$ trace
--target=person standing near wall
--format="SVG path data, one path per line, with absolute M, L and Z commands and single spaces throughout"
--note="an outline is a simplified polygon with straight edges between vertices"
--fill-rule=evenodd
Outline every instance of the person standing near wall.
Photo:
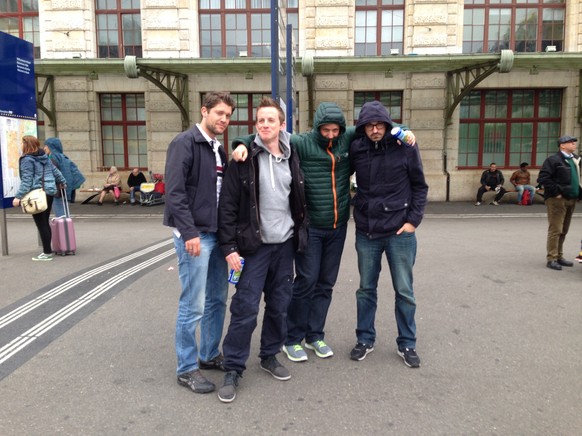
M 581 166 L 581 158 L 575 152 L 577 148 L 576 144 L 578 139 L 571 136 L 562 136 L 557 141 L 559 151 L 545 159 L 536 181 L 544 187 L 544 199 L 547 210 L 548 222 L 546 267 L 555 270 L 562 270 L 562 267 L 572 267 L 574 263 L 563 258 L 563 245 L 571 223 L 577 200 L 582 199 Z
M 166 202 L 163 223 L 172 229 L 178 262 L 178 270 L 181 287 L 176 324 L 175 345 L 177 360 L 177 383 L 197 393 L 207 393 L 215 390 L 215 385 L 203 376 L 199 369 L 222 369 L 222 354 L 218 351 L 222 335 L 228 291 L 227 264 L 218 245 L 218 205 L 223 176 L 227 166 L 226 154 L 217 137 L 226 131 L 236 104 L 228 92 L 210 92 L 204 96 L 201 110 L 202 120 L 190 129 L 177 135 L 168 147 L 165 170 L 166 182 Z M 200 325 L 200 348 L 197 343 L 196 331 Z
M 76 189 L 80 188 L 85 181 L 85 177 L 78 168 L 76 164 L 63 153 L 63 146 L 61 140 L 56 137 L 50 137 L 45 140 L 44 145 L 44 150 L 49 156 L 53 164 L 59 169 L 66 180 L 66 193 L 68 202 L 73 203 Z M 53 202 L 54 215 L 58 217 L 65 215 L 64 201 L 58 189 Z
M 45 191 L 47 199 L 47 209 L 43 212 L 32 215 L 34 221 L 39 233 L 43 248 L 43 252 L 31 259 L 34 261 L 52 261 L 54 256 L 52 251 L 51 240 L 52 235 L 49 221 L 52 203 L 59 184 L 66 187 L 66 181 L 63 175 L 52 163 L 48 156 L 40 146 L 40 143 L 36 137 L 32 136 L 24 136 L 22 140 L 22 155 L 19 161 L 20 187 L 13 200 L 13 206 L 16 207 L 20 206 L 20 201 L 25 194 L 35 189 L 41 188 Z

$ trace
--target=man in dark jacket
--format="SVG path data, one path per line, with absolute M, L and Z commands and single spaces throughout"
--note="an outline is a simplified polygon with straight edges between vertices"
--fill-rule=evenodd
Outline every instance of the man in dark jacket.
M 256 326 L 261 297 L 264 293 L 265 307 L 261 334 L 260 367 L 279 380 L 287 380 L 291 377 L 289 371 L 279 363 L 276 357 L 285 341 L 287 309 L 292 293 L 294 252 L 305 250 L 307 243 L 307 222 L 303 175 L 300 169 L 298 155 L 290 146 L 288 133 L 283 130 L 285 116 L 280 106 L 272 98 L 264 98 L 257 108 L 256 121 L 257 134 L 250 148 L 250 158 L 243 162 L 232 163 L 226 176 L 220 198 L 219 215 L 219 238 L 222 251 L 230 268 L 236 271 L 241 271 L 241 256 L 244 256 L 244 265 L 230 305 L 231 319 L 223 344 L 225 376 L 224 383 L 217 394 L 221 402 L 229 403 L 235 399 L 238 380 L 246 368 L 246 362 L 249 356 L 251 337 Z
M 485 192 L 495 191 L 496 195 L 493 202 L 491 204 L 498 206 L 499 202 L 506 192 L 505 188 L 503 187 L 504 179 L 502 172 L 498 170 L 495 163 L 491 163 L 489 168 L 482 173 L 480 181 L 480 186 L 477 192 L 477 196 L 475 206 L 481 205 L 482 197 Z
M 173 228 L 174 241 L 178 258 L 179 275 L 182 291 L 180 296 L 176 328 L 177 379 L 179 384 L 199 393 L 214 392 L 215 386 L 202 375 L 199 369 L 222 369 L 222 357 L 218 348 L 222 335 L 228 289 L 227 274 L 227 265 L 218 245 L 217 233 L 218 227 L 218 198 L 221 189 L 223 173 L 226 169 L 227 161 L 224 149 L 215 137 L 226 131 L 235 107 L 234 101 L 227 92 L 211 92 L 205 96 L 201 110 L 202 118 L 200 123 L 179 135 L 169 144 L 166 161 L 166 203 L 163 224 Z M 196 342 L 196 329 L 200 323 L 200 350 Z
M 356 293 L 357 305 L 357 343 L 351 352 L 351 360 L 362 360 L 373 350 L 376 334 L 374 323 L 377 306 L 377 289 L 383 253 L 387 257 L 395 294 L 395 313 L 398 332 L 397 342 L 398 352 L 408 367 L 420 367 L 420 360 L 416 352 L 416 332 L 415 317 L 416 303 L 413 290 L 413 266 L 415 261 L 417 244 L 415 233 L 423 218 L 428 189 L 418 148 L 404 145 L 390 134 L 393 123 L 387 111 L 379 101 L 363 104 L 355 129 L 360 136 L 351 143 L 350 154 L 356 174 L 358 188 L 353 201 L 353 214 L 356 227 L 356 246 L 360 279 L 360 286 Z
M 557 141 L 559 149 L 557 153 L 550 156 L 545 160 L 539 173 L 537 181 L 544 189 L 544 198 L 547 209 L 548 218 L 547 247 L 547 267 L 554 270 L 561 270 L 563 266 L 570 267 L 574 264 L 563 258 L 563 245 L 570 226 L 572 216 L 578 199 L 582 199 L 581 164 L 581 158 L 575 154 L 577 138 L 570 136 L 562 136 Z

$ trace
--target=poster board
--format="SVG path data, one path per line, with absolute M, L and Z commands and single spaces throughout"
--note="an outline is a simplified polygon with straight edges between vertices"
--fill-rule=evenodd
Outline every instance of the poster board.
M 0 201 L 0 208 L 12 208 L 12 201 L 20 185 L 18 162 L 22 151 L 22 137 L 26 135 L 37 136 L 37 118 L 33 44 L 0 31 Z

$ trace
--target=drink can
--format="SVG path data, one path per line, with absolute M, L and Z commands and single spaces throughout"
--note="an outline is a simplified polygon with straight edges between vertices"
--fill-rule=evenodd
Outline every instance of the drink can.
M 406 131 L 404 131 L 399 127 L 395 126 L 391 131 L 392 136 L 393 136 L 401 141 L 407 145 L 409 145 L 407 141 L 408 141 L 409 136 Z
M 244 258 L 240 257 L 241 265 L 241 269 L 238 271 L 233 270 L 235 269 L 230 269 L 228 281 L 233 284 L 237 284 L 239 280 L 241 274 L 244 267 Z

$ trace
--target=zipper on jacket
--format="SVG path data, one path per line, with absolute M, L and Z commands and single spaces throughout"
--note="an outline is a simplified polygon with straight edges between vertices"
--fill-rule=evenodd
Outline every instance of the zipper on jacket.
M 331 151 L 332 147 L 332 141 L 330 138 L 327 149 L 327 152 L 331 158 L 332 165 L 331 172 L 332 187 L 334 208 L 334 219 L 333 228 L 336 229 L 337 227 L 338 215 L 337 194 L 336 187 L 335 164 L 335 157 Z

